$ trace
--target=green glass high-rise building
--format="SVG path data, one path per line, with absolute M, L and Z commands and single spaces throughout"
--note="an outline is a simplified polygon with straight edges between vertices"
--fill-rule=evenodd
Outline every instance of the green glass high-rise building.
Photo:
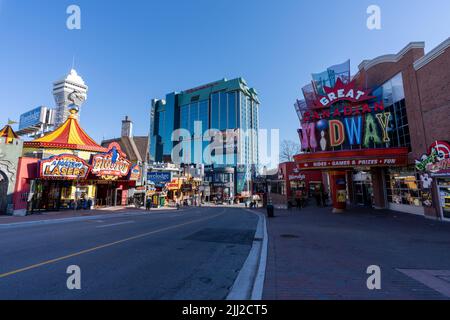
M 259 112 L 260 104 L 256 90 L 249 87 L 243 78 L 238 78 L 231 80 L 225 79 L 180 92 L 167 94 L 165 100 L 153 100 L 151 110 L 150 139 L 150 159 L 157 162 L 178 162 L 194 164 L 203 164 L 207 167 L 216 168 L 234 168 L 235 174 L 233 179 L 235 188 L 231 193 L 240 194 L 249 190 L 249 182 L 258 170 L 258 144 Z M 224 143 L 224 152 L 226 156 L 221 156 L 213 152 L 214 157 L 211 161 L 203 156 L 205 150 L 211 142 L 204 135 L 205 131 L 213 129 L 223 132 L 234 132 L 234 141 Z M 174 151 L 180 143 L 187 147 L 180 154 L 182 160 L 173 158 Z M 172 133 L 178 129 L 185 129 L 182 142 L 172 138 Z

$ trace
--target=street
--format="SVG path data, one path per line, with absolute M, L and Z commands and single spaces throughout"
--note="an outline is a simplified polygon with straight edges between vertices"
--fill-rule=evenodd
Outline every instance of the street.
M 159 213 L 155 211 L 144 215 L 120 216 L 62 223 L 24 226 L 0 230 L 0 299 L 158 299 L 171 300 L 225 299 L 248 255 L 253 241 L 258 220 L 257 216 L 245 210 L 232 208 L 190 208 L 177 211 Z M 81 290 L 69 290 L 66 283 L 69 276 L 66 272 L 71 264 L 81 268 Z

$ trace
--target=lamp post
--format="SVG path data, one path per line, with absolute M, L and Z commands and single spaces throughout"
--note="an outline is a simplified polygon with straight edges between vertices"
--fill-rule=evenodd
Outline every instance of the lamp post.
M 266 205 L 267 214 L 269 218 L 273 218 L 274 216 L 274 207 L 272 203 L 271 194 L 271 181 L 272 180 L 268 179 L 267 168 L 268 167 L 264 166 L 264 172 L 266 188 L 267 196 L 267 207 Z

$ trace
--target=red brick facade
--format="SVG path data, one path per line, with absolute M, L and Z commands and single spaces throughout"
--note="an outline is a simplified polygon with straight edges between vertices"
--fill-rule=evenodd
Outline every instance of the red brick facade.
M 426 153 L 430 145 L 438 140 L 450 140 L 450 38 L 439 47 L 440 54 L 431 59 L 425 55 L 424 43 L 412 43 L 396 55 L 383 56 L 370 61 L 364 61 L 360 66 L 360 70 L 355 78 L 358 85 L 365 88 L 373 88 L 381 85 L 401 72 L 403 76 L 403 80 L 409 128 L 411 137 L 412 151 L 409 158 L 411 164 L 422 155 Z M 417 65 L 423 60 L 424 65 Z

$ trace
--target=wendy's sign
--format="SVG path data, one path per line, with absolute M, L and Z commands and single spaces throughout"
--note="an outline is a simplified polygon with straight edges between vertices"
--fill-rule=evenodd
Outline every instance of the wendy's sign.
M 82 159 L 73 155 L 65 154 L 62 155 L 54 156 L 48 159 L 40 161 L 39 170 L 39 174 L 41 179 L 57 179 L 66 180 L 85 179 L 89 172 L 89 165 Z
M 120 144 L 113 142 L 108 147 L 108 152 L 99 154 L 93 156 L 91 162 L 92 168 L 91 172 L 96 176 L 102 179 L 109 180 L 116 180 L 128 176 L 131 166 L 131 162 L 126 159 L 126 155 L 121 149 Z
M 299 131 L 299 135 L 302 145 L 302 150 L 325 151 L 345 145 L 349 147 L 356 145 L 364 146 L 366 148 L 375 145 L 382 145 L 390 142 L 389 132 L 393 120 L 391 112 L 386 112 L 383 102 L 372 101 L 376 98 L 370 95 L 369 91 L 360 89 L 354 87 L 354 82 L 345 85 L 339 78 L 335 87 L 331 88 L 325 87 L 324 89 L 327 95 L 321 97 L 315 102 L 316 107 L 303 113 L 302 127 Z

